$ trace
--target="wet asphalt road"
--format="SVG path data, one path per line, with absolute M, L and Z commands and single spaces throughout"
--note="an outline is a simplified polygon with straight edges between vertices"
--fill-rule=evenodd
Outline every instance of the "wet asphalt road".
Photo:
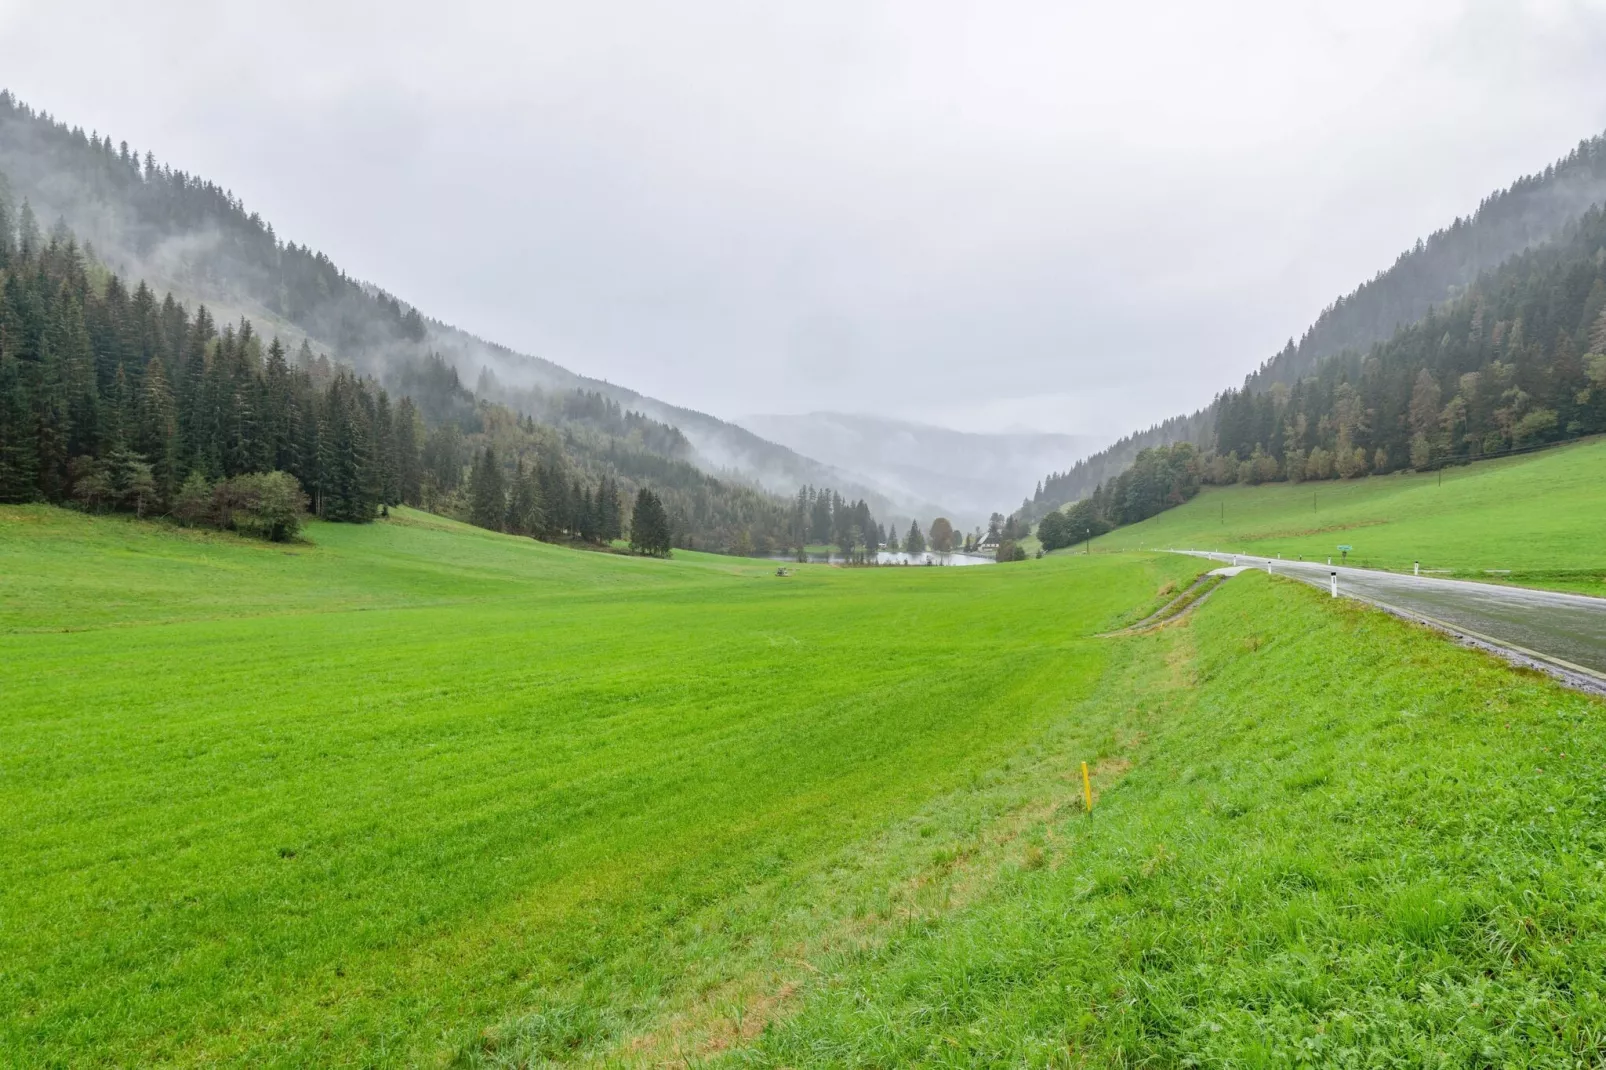
M 1572 682 L 1606 691 L 1606 599 L 1589 596 L 1434 577 L 1406 575 L 1322 564 L 1200 551 L 1181 551 L 1229 565 L 1248 566 L 1295 578 L 1328 590 L 1331 573 L 1338 573 L 1339 595 L 1356 598 L 1438 627 L 1480 645 L 1519 655 L 1518 660 L 1539 661 L 1539 666 L 1584 677 Z

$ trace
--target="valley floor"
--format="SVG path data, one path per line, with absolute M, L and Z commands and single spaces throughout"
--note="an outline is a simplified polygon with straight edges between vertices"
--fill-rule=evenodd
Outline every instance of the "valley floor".
M 1467 1065 L 1571 1065 L 1606 1053 L 1606 836 L 1599 831 L 1606 706 L 1375 612 L 1257 573 L 1234 578 L 1184 621 L 1147 634 L 1095 637 L 1146 616 L 1207 564 L 1167 554 L 1095 554 L 976 569 L 841 570 L 679 554 L 668 562 L 564 551 L 407 512 L 368 528 L 312 525 L 309 542 L 284 548 L 30 506 L 0 516 L 0 1062 L 57 1065 L 528 1065 L 545 1061 L 770 1065 Z M 1082 813 L 1078 766 L 1091 762 L 1097 805 Z

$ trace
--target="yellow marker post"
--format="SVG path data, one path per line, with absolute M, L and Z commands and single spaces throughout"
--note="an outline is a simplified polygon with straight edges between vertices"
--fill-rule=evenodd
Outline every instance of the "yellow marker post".
M 1086 812 L 1090 814 L 1092 809 L 1093 803 L 1089 772 L 1087 763 L 1084 760 L 1081 764 L 1081 769 L 1084 788 L 1084 799 Z

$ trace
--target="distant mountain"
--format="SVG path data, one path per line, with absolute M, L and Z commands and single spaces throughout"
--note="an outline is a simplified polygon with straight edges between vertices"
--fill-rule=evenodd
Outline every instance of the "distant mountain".
M 861 414 L 817 412 L 804 415 L 753 415 L 740 421 L 759 435 L 819 459 L 895 497 L 928 501 L 965 529 L 985 524 L 988 516 L 1050 468 L 1069 464 L 1095 444 L 1088 436 L 1024 432 L 978 434 Z
M 1564 236 L 1590 207 L 1606 201 L 1606 135 L 1584 141 L 1565 158 L 1487 197 L 1472 215 L 1458 219 L 1401 254 L 1394 264 L 1323 310 L 1298 343 L 1292 341 L 1245 378 L 1242 391 L 1229 391 L 1190 416 L 1178 416 L 1133 434 L 1067 468 L 1052 471 L 1042 482 L 1043 493 L 1022 503 L 1022 516 L 1031 521 L 1062 505 L 1087 498 L 1099 484 L 1109 482 L 1127 468 L 1142 449 L 1186 441 L 1208 452 L 1216 449 L 1223 401 L 1241 408 L 1241 394 L 1262 395 L 1276 386 L 1290 387 L 1319 372 L 1325 362 L 1342 354 L 1362 354 L 1474 288 L 1479 278 L 1519 254 Z M 1233 426 L 1221 453 L 1231 452 L 1244 436 Z
M 791 496 L 802 486 L 833 487 L 847 498 L 864 498 L 876 518 L 891 521 L 928 520 L 936 507 L 918 495 L 902 491 L 898 487 L 767 438 L 744 427 L 701 412 L 663 402 L 620 385 L 577 374 L 553 362 L 517 352 L 445 324 L 428 321 L 429 344 L 456 367 L 479 369 L 476 393 L 522 411 L 539 413 L 543 400 L 540 395 L 579 391 L 598 393 L 631 410 L 679 429 L 691 446 L 696 463 L 711 474 L 733 478 L 776 494 Z
M 206 303 L 219 323 L 249 318 L 262 335 L 278 335 L 294 349 L 302 340 L 392 387 L 418 375 L 421 362 L 438 352 L 466 382 L 493 390 L 488 399 L 561 424 L 567 406 L 561 395 L 576 391 L 597 392 L 625 407 L 679 428 L 692 448 L 690 460 L 706 472 L 788 497 L 804 484 L 833 487 L 848 499 L 865 498 L 876 517 L 898 521 L 925 511 L 925 502 L 899 499 L 728 422 L 575 373 L 555 363 L 492 343 L 433 318 L 376 286 L 347 276 L 330 257 L 307 246 L 281 240 L 269 224 L 220 184 L 176 170 L 111 139 L 64 124 L 0 91 L 0 173 L 9 178 L 12 201 L 28 201 L 46 226 L 59 219 L 111 269 L 190 303 Z

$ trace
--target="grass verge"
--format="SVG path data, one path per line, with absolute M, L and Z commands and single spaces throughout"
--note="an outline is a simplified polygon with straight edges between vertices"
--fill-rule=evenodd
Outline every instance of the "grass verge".
M 797 1012 L 739 1055 L 744 1065 L 931 1066 L 1596 1066 L 1606 1052 L 1606 843 L 1602 704 L 1359 605 L 1332 602 L 1294 583 L 1245 572 L 1177 627 L 1112 640 L 1133 650 L 1115 687 L 1132 695 L 1133 765 L 1086 816 L 1057 813 L 1026 830 L 1050 846 L 1040 867 L 1011 874 L 989 897 L 951 915 L 918 923 L 881 949 L 826 960 Z

